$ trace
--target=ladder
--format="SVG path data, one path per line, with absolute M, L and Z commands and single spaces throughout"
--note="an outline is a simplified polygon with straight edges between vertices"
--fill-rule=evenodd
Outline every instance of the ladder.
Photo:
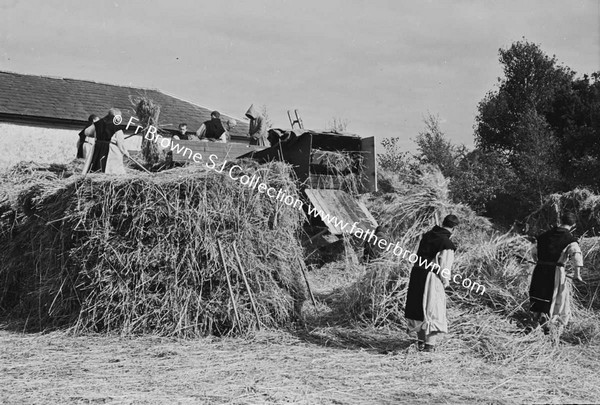
M 294 128 L 294 124 L 298 124 L 299 129 L 304 129 L 303 123 L 301 118 L 297 109 L 296 110 L 295 108 L 294 113 L 296 119 L 294 120 L 291 113 L 291 110 L 287 110 L 287 113 L 292 129 Z

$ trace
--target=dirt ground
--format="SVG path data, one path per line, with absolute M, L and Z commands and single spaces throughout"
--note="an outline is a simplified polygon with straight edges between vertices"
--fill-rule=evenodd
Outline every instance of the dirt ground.
M 0 402 L 4 404 L 39 403 L 197 404 L 369 404 L 428 403 L 507 403 L 528 402 L 597 403 L 600 399 L 600 380 L 597 372 L 600 356 L 599 348 L 571 349 L 568 372 L 560 364 L 505 365 L 483 361 L 449 345 L 441 353 L 419 353 L 408 348 L 393 334 L 383 331 L 370 335 L 371 347 L 360 347 L 361 331 L 339 331 L 335 346 L 330 346 L 325 331 L 263 331 L 245 338 L 207 338 L 195 340 L 180 340 L 152 337 L 127 338 L 101 335 L 72 336 L 62 332 L 43 334 L 24 334 L 4 329 L 0 333 Z M 398 350 L 394 354 L 383 354 L 381 348 L 392 346 Z M 588 378 L 575 377 L 586 373 Z

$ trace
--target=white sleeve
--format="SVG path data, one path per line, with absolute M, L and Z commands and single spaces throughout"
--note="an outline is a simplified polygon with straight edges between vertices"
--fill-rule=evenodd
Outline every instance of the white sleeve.
M 454 251 L 451 249 L 448 249 L 441 251 L 439 255 L 439 264 L 442 269 L 446 269 L 451 270 L 454 260 Z
M 118 130 L 114 135 L 116 145 L 117 145 L 120 150 L 124 155 L 129 156 L 129 154 L 125 147 L 124 142 L 124 138 L 122 130 Z
M 583 258 L 581 249 L 578 243 L 577 242 L 573 242 L 567 246 L 566 251 L 567 255 L 567 260 L 572 258 L 574 266 L 579 267 L 583 267 Z

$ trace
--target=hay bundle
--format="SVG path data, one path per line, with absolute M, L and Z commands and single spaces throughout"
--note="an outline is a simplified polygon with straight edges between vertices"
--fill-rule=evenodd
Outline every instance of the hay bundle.
M 477 239 L 491 230 L 491 223 L 485 218 L 478 216 L 466 205 L 453 203 L 449 196 L 448 182 L 437 168 L 427 167 L 419 178 L 412 182 L 408 183 L 397 174 L 381 171 L 380 176 L 386 185 L 385 191 L 372 196 L 367 203 L 367 208 L 374 214 L 379 224 L 388 226 L 391 240 L 401 242 L 406 249 L 416 251 L 416 245 L 422 233 L 428 230 L 435 224 L 440 224 L 444 216 L 452 213 L 458 216 L 461 223 L 453 238 L 459 246 L 464 242 Z
M 311 172 L 317 173 L 338 174 L 346 174 L 352 172 L 356 164 L 356 159 L 351 153 L 340 151 L 327 151 L 316 149 L 312 149 L 310 158 L 311 164 Z
M 67 178 L 75 174 L 80 174 L 83 167 L 83 160 L 76 159 L 67 164 L 38 164 L 34 162 L 20 162 L 4 171 L 0 173 L 0 198 L 8 199 L 17 195 L 19 191 L 32 184 L 42 182 L 52 182 L 59 179 Z
M 362 182 L 360 174 L 362 172 L 363 158 L 360 154 L 351 152 L 339 151 L 325 151 L 316 149 L 312 149 L 310 159 L 310 185 L 312 188 L 329 189 L 336 189 L 345 191 L 353 195 L 357 195 L 362 188 Z
M 83 160 L 76 159 L 67 164 L 38 164 L 34 162 L 20 162 L 12 167 L 0 173 L 0 232 L 15 221 L 15 213 L 12 208 L 14 205 L 26 204 L 28 200 L 25 196 L 21 196 L 21 203 L 19 197 L 22 191 L 35 184 L 45 183 L 52 184 L 57 180 L 67 178 L 75 174 L 81 173 L 83 165 Z M 28 206 L 24 205 L 26 211 Z
M 147 97 L 141 97 L 135 101 L 135 107 L 136 115 L 140 121 L 140 125 L 143 127 L 142 133 L 146 134 L 151 127 L 154 127 L 157 131 L 159 127 L 158 123 L 161 107 L 153 100 Z M 159 158 L 159 151 L 157 143 L 153 140 L 148 139 L 144 136 L 142 139 L 141 151 L 146 163 L 150 166 L 158 162 Z
M 577 284 L 577 290 L 582 305 L 586 308 L 597 310 L 600 309 L 600 237 L 595 237 L 591 238 L 581 238 L 580 243 L 583 255 L 584 267 L 581 273 L 583 279 L 587 284 L 581 285 Z
M 403 309 L 406 298 L 409 276 L 408 266 L 390 260 L 378 260 L 368 264 L 364 275 L 356 282 L 347 287 L 336 292 L 335 296 L 338 298 L 335 303 L 342 312 L 351 319 L 379 327 L 380 326 L 393 325 L 402 327 L 406 326 Z
M 539 234 L 558 224 L 560 215 L 564 211 L 571 211 L 575 213 L 577 217 L 577 223 L 578 233 L 590 235 L 594 236 L 600 234 L 600 196 L 597 195 L 586 189 L 576 189 L 568 192 L 552 194 L 546 197 L 540 208 L 531 214 L 525 219 L 529 227 L 529 232 L 533 234 Z
M 17 220 L 10 225 L 12 232 L 3 227 L 1 244 L 6 247 L 0 254 L 0 283 L 6 287 L 0 290 L 0 308 L 38 320 L 40 327 L 56 324 L 73 326 L 76 331 L 113 331 L 123 333 L 157 333 L 163 335 L 190 336 L 231 333 L 235 326 L 232 302 L 216 241 L 222 241 L 240 320 L 235 332 L 248 330 L 256 323 L 247 291 L 242 281 L 231 245 L 235 240 L 263 325 L 273 326 L 288 322 L 303 300 L 304 288 L 299 275 L 298 260 L 302 252 L 296 237 L 302 217 L 299 211 L 248 188 L 222 174 L 197 166 L 148 176 L 141 174 L 118 178 L 101 174 L 37 184 L 25 190 L 31 211 L 28 216 L 18 204 L 13 206 Z M 243 162 L 248 174 L 257 173 L 266 184 L 295 196 L 296 190 L 287 164 L 275 163 L 259 166 L 251 162 Z

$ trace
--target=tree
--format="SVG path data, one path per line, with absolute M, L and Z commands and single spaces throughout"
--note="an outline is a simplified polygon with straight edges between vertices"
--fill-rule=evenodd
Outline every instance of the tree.
M 530 111 L 534 111 L 544 118 L 551 112 L 555 95 L 569 87 L 574 74 L 569 68 L 557 65 L 556 57 L 549 58 L 538 45 L 530 43 L 524 40 L 514 43 L 507 49 L 499 49 L 500 62 L 503 66 L 504 78 L 499 78 L 499 87 L 497 91 L 489 92 L 479 104 L 475 134 L 477 145 L 484 149 L 492 149 L 509 153 L 513 153 L 524 150 L 524 145 L 531 144 L 527 140 L 527 134 L 518 133 L 519 121 L 523 114 Z
M 378 162 L 380 167 L 385 170 L 395 173 L 407 173 L 412 171 L 416 162 L 412 155 L 407 151 L 402 151 L 399 145 L 401 138 L 397 137 L 392 138 L 384 138 L 381 142 L 385 152 L 378 155 Z
M 514 204 L 503 204 L 513 192 L 516 177 L 505 156 L 497 151 L 485 152 L 479 148 L 465 154 L 459 164 L 457 174 L 453 177 L 449 187 L 452 196 L 455 201 L 467 204 L 478 213 L 487 216 L 492 216 L 496 219 L 511 221 L 514 208 Z
M 515 131 L 515 135 L 522 139 L 520 148 L 513 154 L 509 156 L 509 161 L 519 180 L 519 187 L 517 187 L 520 197 L 532 207 L 540 205 L 545 195 L 561 189 L 564 183 L 559 168 L 559 144 L 546 120 L 535 111 L 530 110 L 520 115 Z
M 423 119 L 426 127 L 425 132 L 420 132 L 415 141 L 417 144 L 417 151 L 416 157 L 422 164 L 430 164 L 438 167 L 444 176 L 451 178 L 457 173 L 458 163 L 464 156 L 466 152 L 466 147 L 453 145 L 445 136 L 441 130 L 439 124 L 439 117 L 430 114 Z
M 561 155 L 559 160 L 561 172 L 570 188 L 582 186 L 597 190 L 600 189 L 600 178 L 598 174 L 600 170 L 600 71 L 589 76 L 585 75 L 581 78 L 574 80 L 569 88 L 563 89 L 555 98 L 551 111 L 547 116 L 547 121 L 554 131 L 560 144 Z
M 489 92 L 479 104 L 475 130 L 476 145 L 484 152 L 496 152 L 502 155 L 516 177 L 511 191 L 513 199 L 519 202 L 521 209 L 514 212 L 515 216 L 523 215 L 537 206 L 545 194 L 561 190 L 567 187 L 561 167 L 563 152 L 560 132 L 548 122 L 552 119 L 556 120 L 557 100 L 561 98 L 566 100 L 571 90 L 574 73 L 567 67 L 558 65 L 556 58 L 547 56 L 538 45 L 523 40 L 514 43 L 507 49 L 499 49 L 499 60 L 503 67 L 504 78 L 498 78 L 499 86 L 496 91 Z

